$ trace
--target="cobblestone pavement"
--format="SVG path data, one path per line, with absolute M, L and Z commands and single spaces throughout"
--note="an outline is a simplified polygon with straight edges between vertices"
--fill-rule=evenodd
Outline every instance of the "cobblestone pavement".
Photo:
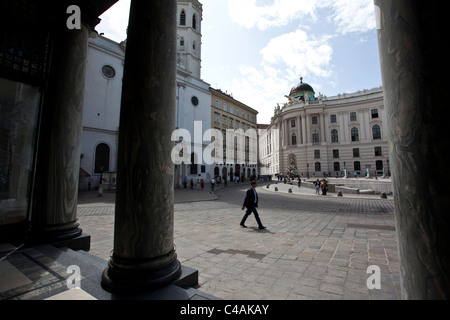
M 394 204 L 392 200 L 358 196 L 343 197 L 315 195 L 312 189 L 293 187 L 293 194 L 287 194 L 287 187 L 280 185 L 279 193 L 262 185 L 258 187 L 260 216 L 267 229 L 259 230 L 253 216 L 248 217 L 246 230 L 238 225 L 244 213 L 241 208 L 247 185 L 236 185 L 209 193 L 209 189 L 199 191 L 191 190 L 176 190 L 175 219 L 175 241 L 179 261 L 184 265 L 199 270 L 199 290 L 224 299 L 272 299 L 276 300 L 293 299 L 399 299 L 399 263 L 394 218 Z M 107 260 L 113 247 L 114 199 L 112 195 L 105 195 L 95 201 L 83 200 L 79 202 L 78 213 L 81 226 L 85 232 L 92 236 L 91 253 Z M 380 289 L 369 289 L 367 283 L 372 274 L 367 272 L 367 267 L 375 264 L 380 270 Z M 196 191 L 202 201 L 194 202 Z M 184 197 L 191 202 L 176 200 Z

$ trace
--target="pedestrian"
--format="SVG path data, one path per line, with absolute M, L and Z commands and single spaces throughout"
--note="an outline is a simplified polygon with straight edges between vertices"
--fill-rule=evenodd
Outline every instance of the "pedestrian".
M 204 181 L 202 178 L 200 181 L 201 188 L 203 189 L 204 187 Z
M 327 183 L 325 179 L 322 179 L 321 183 L 321 187 L 322 195 L 326 195 L 327 191 Z
M 200 187 L 200 181 L 198 178 L 196 182 L 197 188 L 198 190 Z
M 224 176 L 224 187 L 228 187 L 227 180 L 226 176 L 225 178 Z
M 91 183 L 92 182 L 88 181 L 88 191 L 92 190 L 91 189 Z
M 213 177 L 211 180 L 211 190 L 213 193 L 215 185 L 215 180 Z
M 255 188 L 256 188 L 257 184 L 256 181 L 252 181 L 251 184 L 251 188 L 247 190 L 242 209 L 243 211 L 246 207 L 247 208 L 246 212 L 241 221 L 240 224 L 241 227 L 246 228 L 245 222 L 248 217 L 251 213 L 253 213 L 260 229 L 266 229 L 266 228 L 262 223 L 259 217 L 258 211 L 256 209 L 258 206 L 258 196 Z
M 320 191 L 320 182 L 318 178 L 315 183 L 314 182 L 315 186 L 316 194 L 318 195 L 320 194 L 319 189 Z
M 298 186 L 300 189 L 301 185 L 301 179 L 302 178 L 298 177 Z
M 190 189 L 193 190 L 194 183 L 192 177 L 190 180 Z
M 187 189 L 187 178 L 185 175 L 184 180 L 184 188 Z

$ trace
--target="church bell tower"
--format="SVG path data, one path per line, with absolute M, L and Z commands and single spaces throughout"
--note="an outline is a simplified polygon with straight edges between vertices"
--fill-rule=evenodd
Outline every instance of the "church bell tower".
M 178 0 L 177 29 L 177 63 L 179 68 L 183 69 L 193 77 L 200 79 L 201 61 L 201 40 L 202 4 L 196 0 Z

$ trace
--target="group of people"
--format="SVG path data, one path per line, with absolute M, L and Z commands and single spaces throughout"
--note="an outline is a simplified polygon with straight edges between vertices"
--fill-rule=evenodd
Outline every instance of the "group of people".
M 316 193 L 317 195 L 322 194 L 322 195 L 326 195 L 328 188 L 328 184 L 326 180 L 324 179 L 320 180 L 318 179 L 314 182 Z
M 189 182 L 190 189 L 193 190 L 194 190 L 194 185 L 198 186 L 195 188 L 200 189 L 204 189 L 205 181 L 202 179 L 197 179 L 196 183 L 194 183 L 194 179 L 192 178 L 188 180 L 188 179 L 185 175 L 183 183 L 184 184 L 184 188 L 187 189 Z M 210 182 L 211 186 L 211 191 L 214 191 L 216 183 L 219 187 L 222 182 L 222 178 L 219 176 L 217 179 L 213 178 L 212 178 Z M 227 182 L 225 178 L 224 182 L 224 186 L 227 186 Z

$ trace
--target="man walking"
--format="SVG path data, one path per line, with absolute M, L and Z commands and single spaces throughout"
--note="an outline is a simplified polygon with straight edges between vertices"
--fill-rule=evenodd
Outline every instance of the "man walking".
M 255 189 L 257 184 L 256 185 L 256 181 L 252 181 L 251 184 L 251 188 L 247 190 L 246 195 L 242 209 L 243 211 L 246 207 L 247 208 L 246 212 L 242 219 L 240 225 L 244 228 L 248 228 L 245 226 L 245 222 L 248 217 L 251 213 L 254 213 L 254 215 L 259 227 L 259 229 L 266 229 L 266 227 L 262 225 L 262 223 L 259 217 L 259 215 L 256 209 L 258 206 L 258 197 L 257 193 Z

